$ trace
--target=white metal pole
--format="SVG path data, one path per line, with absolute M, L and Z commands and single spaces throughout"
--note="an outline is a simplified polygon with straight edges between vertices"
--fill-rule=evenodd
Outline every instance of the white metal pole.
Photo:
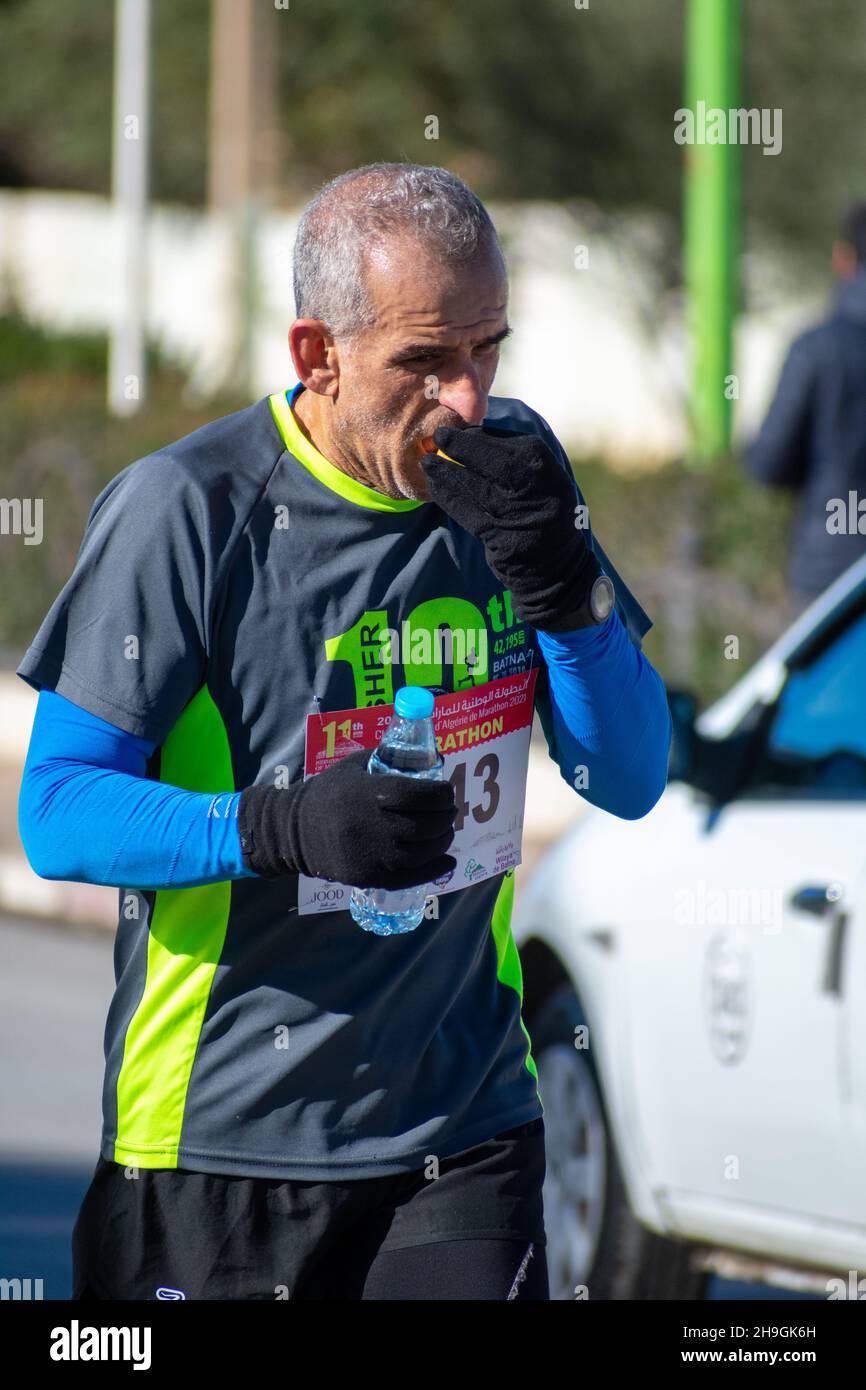
M 119 244 L 119 290 L 109 346 L 108 409 L 115 415 L 131 415 L 139 409 L 146 395 L 147 210 L 148 200 L 150 61 L 150 0 L 115 0 L 114 122 L 112 183 L 116 233 Z

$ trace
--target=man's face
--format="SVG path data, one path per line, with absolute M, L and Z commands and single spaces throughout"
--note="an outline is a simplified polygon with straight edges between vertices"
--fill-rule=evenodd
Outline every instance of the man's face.
M 499 361 L 499 341 L 507 335 L 507 281 L 502 260 L 496 252 L 484 251 L 472 261 L 455 267 L 434 258 L 414 240 L 391 240 L 368 254 L 366 286 L 377 315 L 375 326 L 354 340 L 338 341 L 339 382 L 332 422 L 342 445 L 404 497 L 427 500 L 427 479 L 419 460 L 424 456 L 420 442 L 440 426 L 479 425 L 488 411 L 488 398 Z

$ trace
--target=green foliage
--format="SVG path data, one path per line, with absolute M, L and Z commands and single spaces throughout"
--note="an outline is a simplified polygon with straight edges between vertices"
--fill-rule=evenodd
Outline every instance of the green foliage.
M 27 545 L 19 535 L 0 536 L 0 661 L 15 666 L 73 568 L 89 512 L 98 493 L 126 465 L 248 402 L 227 398 L 212 402 L 205 409 L 184 399 L 184 376 L 153 350 L 150 354 L 150 398 L 140 415 L 122 421 L 106 416 L 105 339 L 47 335 L 12 318 L 0 319 L 0 498 L 42 498 L 44 537 L 41 545 Z
M 52 334 L 16 315 L 0 318 L 0 385 L 19 375 L 55 371 L 77 371 L 93 377 L 105 374 L 107 362 L 107 340 L 104 334 L 84 334 L 64 335 Z
M 113 0 L 6 0 L 0 9 L 0 48 L 5 58 L 0 96 L 0 167 L 8 183 L 105 191 L 108 186 L 111 138 Z
M 762 488 L 748 478 L 736 459 L 730 458 L 709 473 L 695 477 L 673 462 L 657 470 L 625 474 L 594 461 L 577 462 L 574 471 L 588 504 L 595 534 L 654 623 L 643 644 L 648 656 L 671 684 L 692 686 L 704 705 L 719 696 L 738 680 L 781 631 L 786 623 L 784 577 L 792 504 L 791 495 Z M 679 651 L 675 619 L 684 599 L 693 603 L 696 616 L 694 639 L 686 654 Z M 727 637 L 739 638 L 739 657 L 731 661 L 725 654 Z M 690 522 L 693 528 L 694 550 L 683 546 L 683 534 Z
M 473 0 L 472 5 L 443 5 L 437 0 L 366 0 L 353 20 L 343 0 L 298 0 L 293 35 L 281 44 L 283 88 L 290 96 L 292 146 L 285 173 L 301 196 L 314 180 L 375 159 L 410 159 L 452 167 L 469 179 L 481 197 L 514 198 L 590 197 L 617 203 L 645 203 L 677 209 L 680 160 L 671 133 L 681 82 L 679 0 L 625 0 L 580 11 L 562 0 Z M 439 118 L 439 139 L 425 138 L 425 117 Z M 300 29 L 304 43 L 292 41 Z
M 685 0 L 593 0 L 581 11 L 569 0 L 478 0 L 456 5 L 436 0 L 295 0 L 283 11 L 265 0 L 279 67 L 280 184 L 286 204 L 295 204 L 327 177 L 371 160 L 415 160 L 448 166 L 465 176 L 483 199 L 589 199 L 610 208 L 643 207 L 679 217 L 684 150 L 673 142 L 673 112 L 684 102 L 683 46 Z M 818 8 L 783 0 L 743 0 L 743 105 L 783 110 L 783 151 L 771 158 L 754 146 L 742 150 L 743 201 L 749 232 L 804 251 L 814 267 L 824 255 L 842 205 L 856 193 L 866 101 L 866 9 L 861 0 L 823 0 Z M 8 59 L 0 92 L 0 182 L 108 191 L 110 177 L 114 0 L 0 0 L 0 47 Z M 156 198 L 199 204 L 206 182 L 210 6 L 207 0 L 153 0 L 153 185 Z M 425 120 L 433 114 L 439 120 L 439 139 L 425 138 Z
M 805 260 L 815 256 L 825 259 L 841 213 L 851 200 L 866 196 L 862 133 L 866 119 L 866 8 L 861 0 L 823 0 L 819 7 L 785 0 L 743 0 L 743 106 L 783 110 L 783 150 L 778 156 L 764 156 L 758 147 L 744 149 L 742 162 L 743 200 L 750 238 L 776 241 L 781 250 L 801 252 Z

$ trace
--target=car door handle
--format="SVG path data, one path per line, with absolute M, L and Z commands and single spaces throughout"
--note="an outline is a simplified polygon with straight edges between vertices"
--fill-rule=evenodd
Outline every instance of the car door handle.
M 819 917 L 831 914 L 837 906 L 840 895 L 835 885 L 804 885 L 792 893 L 789 900 L 791 907 L 796 909 Z
M 842 895 L 837 884 L 822 885 L 804 885 L 791 894 L 789 901 L 793 908 L 826 919 L 831 930 L 821 984 L 822 991 L 842 997 L 842 967 L 844 940 L 849 915 L 842 910 L 840 900 Z

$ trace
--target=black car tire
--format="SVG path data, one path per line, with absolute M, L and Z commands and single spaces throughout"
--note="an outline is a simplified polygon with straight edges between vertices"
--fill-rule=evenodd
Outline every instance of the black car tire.
M 612 1138 L 601 1084 L 589 1049 L 575 1048 L 575 1029 L 587 1023 L 573 987 L 568 983 L 557 986 L 526 1020 L 539 1077 L 539 1091 L 545 1110 L 547 1177 L 545 1184 L 545 1218 L 551 1299 L 585 1297 L 607 1300 L 703 1300 L 709 1275 L 692 1267 L 693 1251 L 689 1244 L 663 1237 L 639 1224 L 631 1210 Z M 571 1202 L 563 1179 L 569 1160 L 578 1157 L 582 1174 L 591 1173 L 589 1196 L 579 1202 Z M 563 1224 L 580 1222 L 578 1243 L 586 1257 L 575 1259 L 575 1242 L 561 1239 L 562 1231 L 555 1229 L 560 1211 Z M 544 1077 L 550 1078 L 552 1093 L 545 1100 Z

